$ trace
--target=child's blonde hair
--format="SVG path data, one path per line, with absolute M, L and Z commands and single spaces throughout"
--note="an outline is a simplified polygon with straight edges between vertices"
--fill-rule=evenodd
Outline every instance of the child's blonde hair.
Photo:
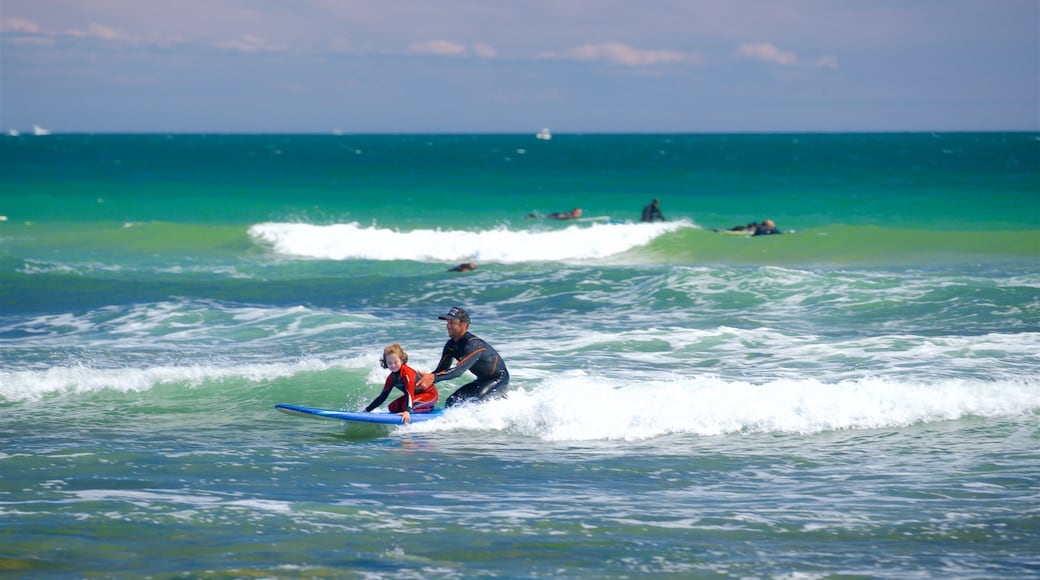
M 396 355 L 402 362 L 404 365 L 408 360 L 408 356 L 399 343 L 394 343 L 387 346 L 383 349 L 382 365 L 386 368 L 386 360 L 388 355 Z

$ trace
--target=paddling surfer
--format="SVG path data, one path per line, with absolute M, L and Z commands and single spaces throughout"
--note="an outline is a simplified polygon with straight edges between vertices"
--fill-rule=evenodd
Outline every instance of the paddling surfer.
M 772 219 L 767 219 L 760 223 L 757 224 L 752 235 L 754 236 L 771 235 L 779 234 L 783 233 L 776 227 Z
M 465 262 L 447 270 L 450 272 L 469 272 L 477 269 L 476 263 L 471 262 Z
M 563 220 L 571 220 L 580 218 L 583 212 L 582 208 L 577 207 L 567 212 L 554 212 L 543 216 L 536 213 L 532 213 L 525 216 L 528 218 L 540 218 L 542 217 L 550 219 Z

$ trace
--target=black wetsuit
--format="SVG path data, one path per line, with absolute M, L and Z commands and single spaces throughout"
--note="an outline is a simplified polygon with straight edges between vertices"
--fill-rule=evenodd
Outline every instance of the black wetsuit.
M 644 222 L 665 221 L 665 218 L 657 205 L 653 204 L 649 204 L 642 209 L 641 221 Z
M 435 383 L 456 378 L 468 370 L 476 375 L 477 379 L 461 387 L 446 400 L 446 406 L 451 407 L 472 399 L 479 400 L 504 397 L 508 388 L 509 374 L 504 362 L 497 352 L 483 340 L 467 331 L 459 340 L 449 339 L 445 344 L 440 361 L 433 373 Z M 455 366 L 451 367 L 453 361 L 459 361 Z

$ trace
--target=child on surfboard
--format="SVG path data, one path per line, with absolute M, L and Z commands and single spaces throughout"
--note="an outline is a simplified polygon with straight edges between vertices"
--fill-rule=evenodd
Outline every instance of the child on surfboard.
M 410 423 L 410 413 L 427 413 L 432 412 L 439 398 L 438 392 L 432 384 L 424 388 L 416 386 L 420 373 L 407 365 L 408 357 L 399 343 L 394 343 L 383 348 L 383 355 L 380 361 L 381 366 L 391 371 L 386 379 L 381 393 L 365 408 L 365 412 L 371 412 L 383 403 L 394 388 L 400 389 L 405 394 L 390 403 L 387 409 L 392 413 L 401 415 L 405 424 Z

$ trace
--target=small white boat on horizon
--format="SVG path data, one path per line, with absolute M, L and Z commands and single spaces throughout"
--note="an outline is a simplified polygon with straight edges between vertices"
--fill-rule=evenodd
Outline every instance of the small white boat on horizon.
M 550 130 L 547 128 L 543 128 L 536 134 L 536 138 L 540 140 L 550 140 L 552 137 Z
M 39 136 L 46 135 L 50 135 L 51 131 L 38 125 L 33 124 L 33 135 Z

